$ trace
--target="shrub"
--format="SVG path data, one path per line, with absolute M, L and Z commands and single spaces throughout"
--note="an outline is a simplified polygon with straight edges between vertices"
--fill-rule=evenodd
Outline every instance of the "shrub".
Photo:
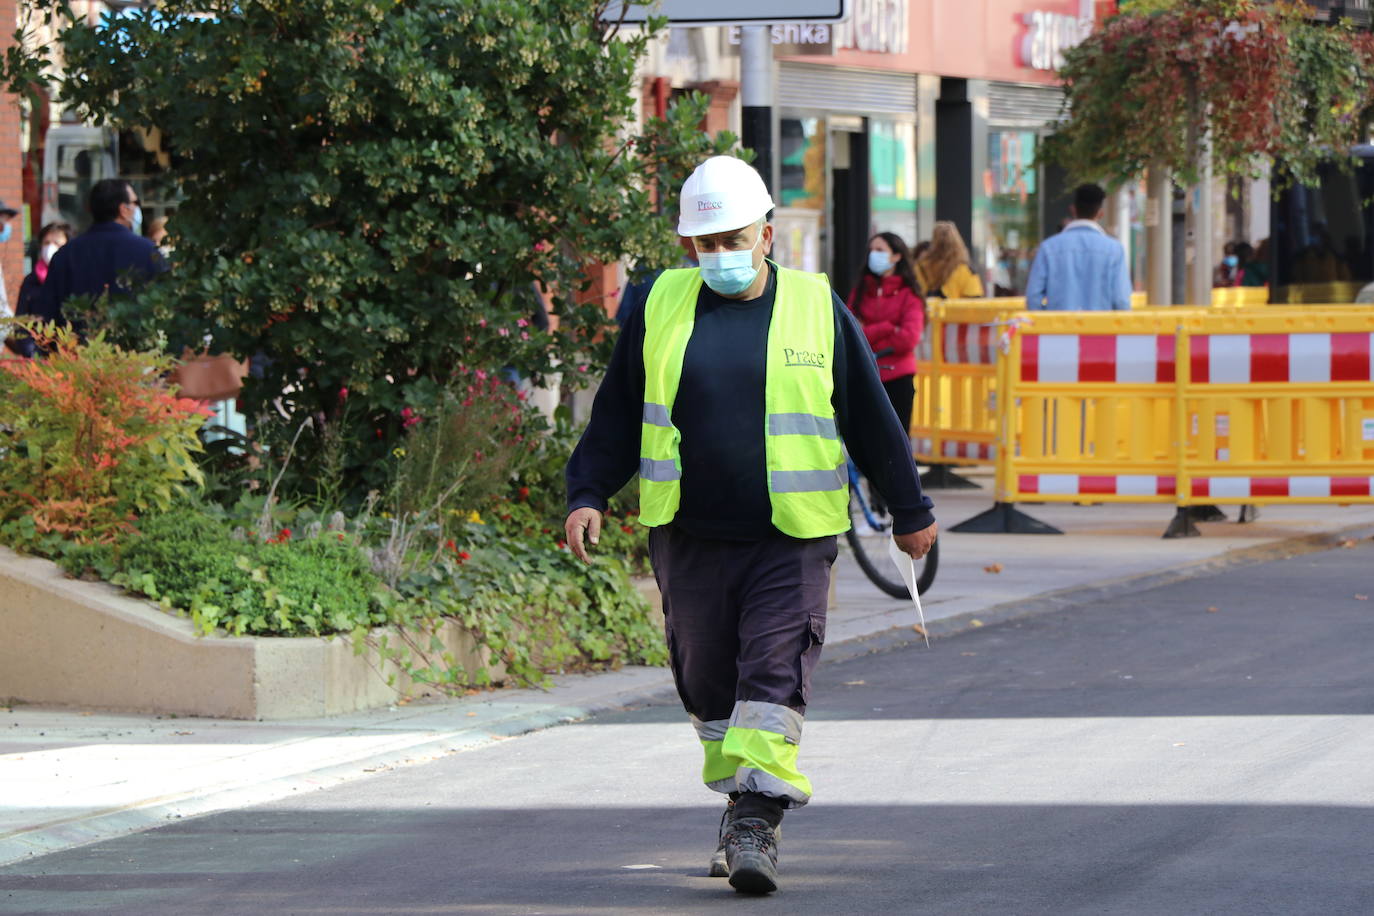
M 646 601 L 630 581 L 628 567 L 616 556 L 605 556 L 588 568 L 549 535 L 515 536 L 498 526 L 472 525 L 462 552 L 453 541 L 430 567 L 400 583 L 409 600 L 411 625 L 422 633 L 452 619 L 466 627 L 519 682 L 541 683 L 545 671 L 568 671 L 627 664 L 666 665 L 667 655 L 662 631 L 650 621 Z M 488 672 L 464 672 L 434 654 L 423 642 L 414 640 L 395 657 L 418 682 L 487 683 Z
M 159 601 L 166 607 L 189 612 L 197 627 L 208 634 L 220 627 L 232 635 L 319 635 L 348 632 L 389 621 L 380 582 L 357 547 L 328 532 L 317 538 L 297 538 L 286 528 L 266 543 L 253 539 L 235 540 L 228 524 L 190 505 L 143 520 L 138 534 L 119 547 L 99 546 L 69 552 L 60 562 L 70 572 L 80 575 L 92 570 L 116 584 Z
M 170 362 L 153 354 L 123 350 L 98 335 L 82 345 L 68 329 L 45 332 L 46 360 L 0 360 L 0 536 L 16 547 L 60 540 L 112 542 L 139 513 L 168 508 L 189 483 L 199 483 L 202 478 L 193 456 L 201 447 L 196 433 L 206 416 L 196 401 L 177 398 L 160 379 Z
M 397 0 L 168 0 L 93 19 L 65 4 L 40 0 L 58 38 L 33 36 L 4 59 L 3 78 L 18 93 L 40 84 L 78 116 L 124 129 L 158 130 L 170 157 L 169 179 L 186 201 L 173 220 L 178 269 L 136 296 L 111 304 L 110 323 L 138 339 L 194 340 L 213 331 L 216 349 L 271 357 L 242 393 L 249 414 L 261 420 L 281 410 L 289 416 L 278 428 L 259 422 L 258 434 L 291 437 L 308 415 L 344 423 L 343 483 L 355 495 L 382 488 L 386 457 L 403 436 L 403 407 L 425 410 L 460 362 L 491 369 L 510 364 L 536 375 L 609 357 L 604 301 L 583 295 L 585 264 L 629 258 L 666 267 L 680 258 L 669 219 L 672 195 L 696 162 L 735 143 L 700 132 L 708 99 L 688 97 L 632 137 L 640 61 L 665 20 L 632 32 L 600 19 L 608 0 Z M 308 434 L 298 445 L 303 463 L 284 480 L 287 492 L 310 492 L 323 437 Z M 560 334 L 520 327 L 533 314 L 532 283 L 555 292 Z M 341 388 L 349 389 L 350 410 L 338 411 Z
M 505 491 L 511 477 L 538 446 L 537 432 L 543 427 L 511 386 L 484 370 L 461 370 L 455 385 L 441 395 L 426 414 L 409 407 L 402 410 L 407 436 L 393 452 L 398 458 L 394 482 L 396 512 L 416 515 L 447 506 L 473 507 L 485 504 L 490 498 Z

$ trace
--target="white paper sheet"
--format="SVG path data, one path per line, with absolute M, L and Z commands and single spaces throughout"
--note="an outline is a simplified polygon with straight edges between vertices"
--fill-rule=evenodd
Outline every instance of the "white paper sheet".
M 921 631 L 927 648 L 929 648 L 929 639 L 926 628 L 922 606 L 916 584 L 916 574 L 914 568 L 914 561 L 912 557 L 898 548 L 894 538 L 888 538 L 888 554 L 910 592 L 913 603 L 917 612 Z

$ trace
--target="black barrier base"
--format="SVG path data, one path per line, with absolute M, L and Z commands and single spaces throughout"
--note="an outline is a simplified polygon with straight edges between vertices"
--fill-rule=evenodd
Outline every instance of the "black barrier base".
M 1259 507 L 1256 505 L 1242 505 L 1240 508 L 1240 513 L 1237 521 L 1242 524 L 1257 521 L 1259 517 Z
M 1040 521 L 1020 511 L 1011 503 L 995 502 L 992 508 L 954 526 L 949 530 L 962 533 L 1004 533 L 1027 534 L 1064 534 L 1061 530 Z
M 1220 508 L 1214 505 L 1207 504 L 1205 505 L 1197 505 L 1190 507 L 1189 513 L 1192 520 L 1196 521 L 1207 522 L 1226 521 L 1229 519 Z
M 980 489 L 979 484 L 955 473 L 952 465 L 937 464 L 931 466 L 929 470 L 920 476 L 920 484 L 923 490 L 946 489 Z
M 1175 515 L 1161 538 L 1170 539 L 1188 537 L 1198 537 L 1201 533 L 1194 523 L 1196 516 L 1191 510 L 1201 507 L 1178 507 Z

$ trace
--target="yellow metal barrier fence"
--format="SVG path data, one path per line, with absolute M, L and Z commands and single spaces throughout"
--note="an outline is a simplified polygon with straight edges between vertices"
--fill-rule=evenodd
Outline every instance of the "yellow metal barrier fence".
M 993 463 L 997 433 L 994 392 L 997 363 L 997 341 L 1007 317 L 1023 309 L 1024 300 L 1017 298 L 968 300 L 927 300 L 927 327 L 917 354 L 916 388 L 910 433 L 916 460 L 946 470 L 950 467 Z M 936 473 L 922 479 L 929 486 L 958 486 L 962 481 L 953 475 Z
M 1219 503 L 1374 502 L 1374 310 L 1302 308 L 1231 311 L 1164 309 L 1127 313 L 1036 312 L 1009 316 L 1015 330 L 999 350 L 995 386 L 999 393 L 995 508 L 954 528 L 963 531 L 1054 531 L 1014 509 L 1017 502 L 1156 502 L 1180 507 L 1168 535 L 1196 534 L 1185 507 Z

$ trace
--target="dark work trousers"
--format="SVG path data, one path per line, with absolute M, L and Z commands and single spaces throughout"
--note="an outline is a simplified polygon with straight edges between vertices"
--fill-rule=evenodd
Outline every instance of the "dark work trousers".
M 914 375 L 906 375 L 882 383 L 890 401 L 908 436 L 910 432 L 914 399 Z
M 710 788 L 723 792 L 754 792 L 776 798 L 784 808 L 800 806 L 810 799 L 811 785 L 796 769 L 797 748 L 810 691 L 810 681 L 824 642 L 831 568 L 838 552 L 836 536 L 804 540 L 779 535 L 765 540 L 740 542 L 695 538 L 672 524 L 652 529 L 649 542 L 651 560 L 662 595 L 671 664 L 678 692 L 704 746 L 703 779 Z

